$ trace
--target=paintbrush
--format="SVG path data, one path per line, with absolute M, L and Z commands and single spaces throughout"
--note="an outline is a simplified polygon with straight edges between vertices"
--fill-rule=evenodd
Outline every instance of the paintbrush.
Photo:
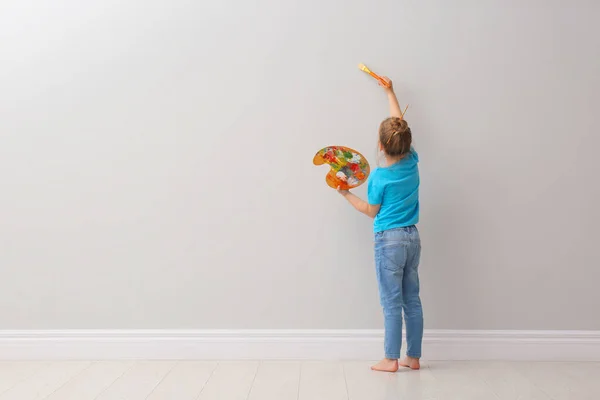
M 381 77 L 375 73 L 370 70 L 367 66 L 363 64 L 359 64 L 359 69 L 363 71 L 371 76 L 381 83 L 384 87 L 389 88 L 391 85 L 387 82 Z

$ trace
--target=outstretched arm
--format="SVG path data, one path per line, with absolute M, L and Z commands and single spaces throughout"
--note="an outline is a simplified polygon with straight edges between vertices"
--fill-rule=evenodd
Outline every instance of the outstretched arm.
M 390 115 L 392 117 L 403 118 L 403 114 L 400 107 L 396 94 L 395 94 L 392 81 L 387 77 L 382 77 L 389 85 L 389 87 L 384 86 L 383 84 L 379 83 L 380 86 L 383 87 L 387 95 L 389 103 Z

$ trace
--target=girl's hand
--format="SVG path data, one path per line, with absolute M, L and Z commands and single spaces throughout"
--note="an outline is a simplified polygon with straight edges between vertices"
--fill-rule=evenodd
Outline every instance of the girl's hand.
M 349 190 L 342 190 L 339 185 L 337 189 L 337 190 L 339 194 L 343 196 L 344 197 L 348 195 L 349 194 L 350 194 Z
M 394 92 L 392 80 L 385 76 L 382 77 L 382 78 L 388 85 L 389 86 L 385 86 L 382 82 L 378 82 L 379 86 L 383 87 L 387 92 Z

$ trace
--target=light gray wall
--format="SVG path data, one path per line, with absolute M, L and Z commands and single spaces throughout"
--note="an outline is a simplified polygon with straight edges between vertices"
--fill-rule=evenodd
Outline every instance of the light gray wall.
M 313 153 L 328 144 L 348 145 L 361 151 L 375 164 L 377 125 L 386 115 L 386 99 L 374 82 L 356 68 L 360 61 L 395 79 L 401 103 L 411 103 L 408 114 L 422 162 L 422 285 L 427 328 L 467 329 L 599 329 L 600 233 L 600 142 L 595 114 L 600 108 L 600 4 L 592 1 L 330 1 L 60 0 L 52 2 L 7 0 L 0 7 L 0 329 L 51 328 L 378 328 L 382 326 L 374 273 L 370 220 L 356 213 L 323 181 L 328 168 L 312 166 Z

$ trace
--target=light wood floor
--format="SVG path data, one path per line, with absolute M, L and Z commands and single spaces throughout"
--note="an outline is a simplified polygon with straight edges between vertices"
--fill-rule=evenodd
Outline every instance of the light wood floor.
M 428 362 L 421 371 L 403 370 L 395 374 L 373 372 L 369 370 L 370 362 L 300 362 L 250 361 L 230 362 L 180 361 L 14 362 L 0 362 L 0 400 L 118 400 L 247 400 L 377 400 L 381 399 L 436 400 L 504 399 L 517 400 L 600 400 L 600 363 L 519 363 L 497 362 Z

